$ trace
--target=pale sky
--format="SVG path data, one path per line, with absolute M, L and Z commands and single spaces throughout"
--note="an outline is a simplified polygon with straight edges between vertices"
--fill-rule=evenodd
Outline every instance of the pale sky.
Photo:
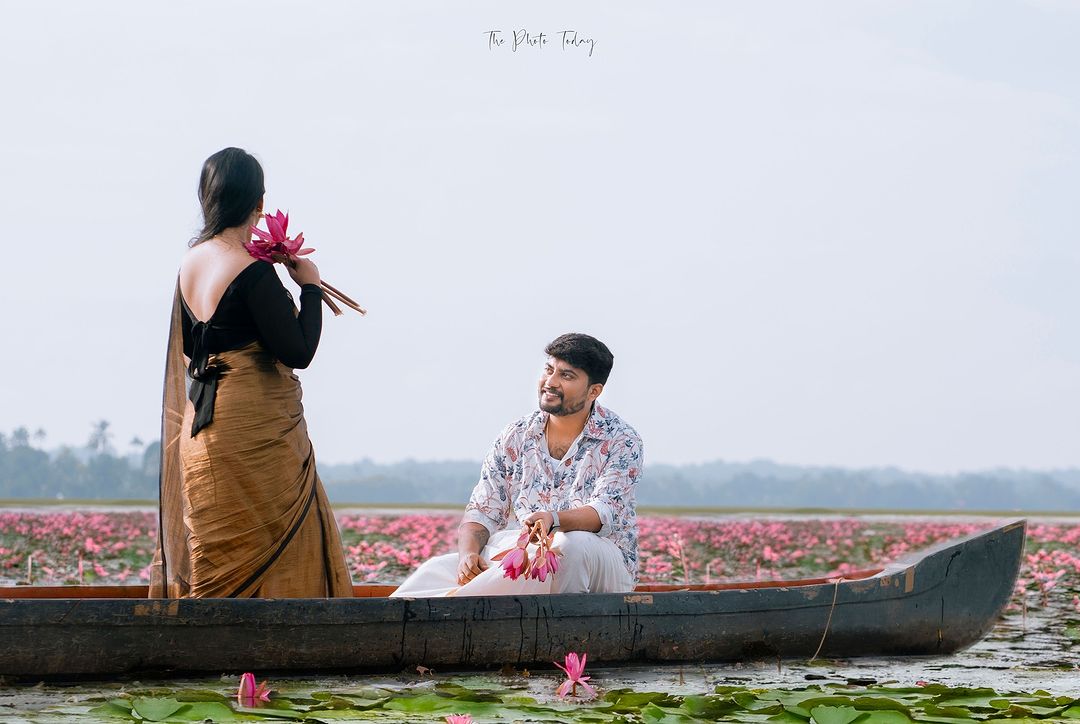
M 544 344 L 564 331 L 587 331 L 608 343 L 616 359 L 602 400 L 643 435 L 647 462 L 770 459 L 795 464 L 890 465 L 935 472 L 1003 466 L 1040 468 L 1080 465 L 1080 249 L 1077 244 L 1080 168 L 1080 2 L 807 2 L 243 2 L 0 2 L 0 194 L 9 253 L 1 285 L 0 430 L 44 427 L 48 446 L 84 443 L 95 419 L 111 420 L 121 449 L 131 437 L 157 438 L 168 315 L 180 258 L 201 224 L 195 189 L 203 160 L 226 145 L 252 151 L 267 171 L 267 209 L 284 208 L 312 247 L 324 277 L 369 308 L 369 316 L 326 317 L 321 348 L 302 378 L 307 420 L 318 460 L 480 459 L 502 426 L 533 409 Z M 559 32 L 570 29 L 596 44 L 562 48 Z M 550 42 L 509 49 L 515 29 Z M 507 45 L 489 48 L 489 30 L 501 30 Z

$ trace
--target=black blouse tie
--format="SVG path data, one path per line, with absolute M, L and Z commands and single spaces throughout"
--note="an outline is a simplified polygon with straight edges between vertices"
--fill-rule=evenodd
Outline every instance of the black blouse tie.
M 228 366 L 220 362 L 209 364 L 209 342 L 210 324 L 198 320 L 192 327 L 193 352 L 188 370 L 191 381 L 187 396 L 193 404 L 195 411 L 191 434 L 193 438 L 198 431 L 212 422 L 218 381 L 222 373 Z

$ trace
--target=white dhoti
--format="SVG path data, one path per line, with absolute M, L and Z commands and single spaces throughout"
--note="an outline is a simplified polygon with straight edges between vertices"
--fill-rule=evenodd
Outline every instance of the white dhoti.
M 490 566 L 463 586 L 457 582 L 459 554 L 453 553 L 435 557 L 425 562 L 400 585 L 390 597 L 413 597 L 472 596 L 602 592 L 628 592 L 634 590 L 634 583 L 627 569 L 620 549 L 610 540 L 587 531 L 556 532 L 552 546 L 561 551 L 558 572 L 543 582 L 521 576 L 516 581 L 506 577 L 500 563 L 491 561 L 492 556 L 515 545 L 521 532 L 520 528 L 494 533 L 480 555 Z M 527 548 L 531 559 L 538 547 L 531 543 Z

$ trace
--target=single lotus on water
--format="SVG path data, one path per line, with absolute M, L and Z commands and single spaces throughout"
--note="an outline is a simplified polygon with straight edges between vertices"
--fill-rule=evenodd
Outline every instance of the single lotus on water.
M 255 676 L 249 672 L 242 674 L 237 694 L 237 700 L 240 706 L 251 708 L 258 706 L 260 702 L 268 702 L 270 690 L 265 681 L 261 682 L 256 686 Z
M 561 698 L 569 694 L 577 697 L 577 687 L 579 683 L 589 694 L 590 698 L 595 698 L 597 694 L 596 690 L 587 683 L 589 676 L 583 676 L 585 668 L 587 655 L 583 652 L 580 656 L 572 652 L 565 655 L 565 665 L 561 665 L 557 662 L 552 662 L 567 674 L 567 679 L 557 688 L 557 693 Z

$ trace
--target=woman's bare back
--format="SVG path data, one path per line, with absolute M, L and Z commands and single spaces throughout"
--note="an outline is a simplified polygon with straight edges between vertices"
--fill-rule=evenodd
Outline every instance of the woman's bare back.
M 209 239 L 188 250 L 182 261 L 180 271 L 180 282 L 181 294 L 192 314 L 200 321 L 209 321 L 229 286 L 244 269 L 255 261 L 246 251 Z

